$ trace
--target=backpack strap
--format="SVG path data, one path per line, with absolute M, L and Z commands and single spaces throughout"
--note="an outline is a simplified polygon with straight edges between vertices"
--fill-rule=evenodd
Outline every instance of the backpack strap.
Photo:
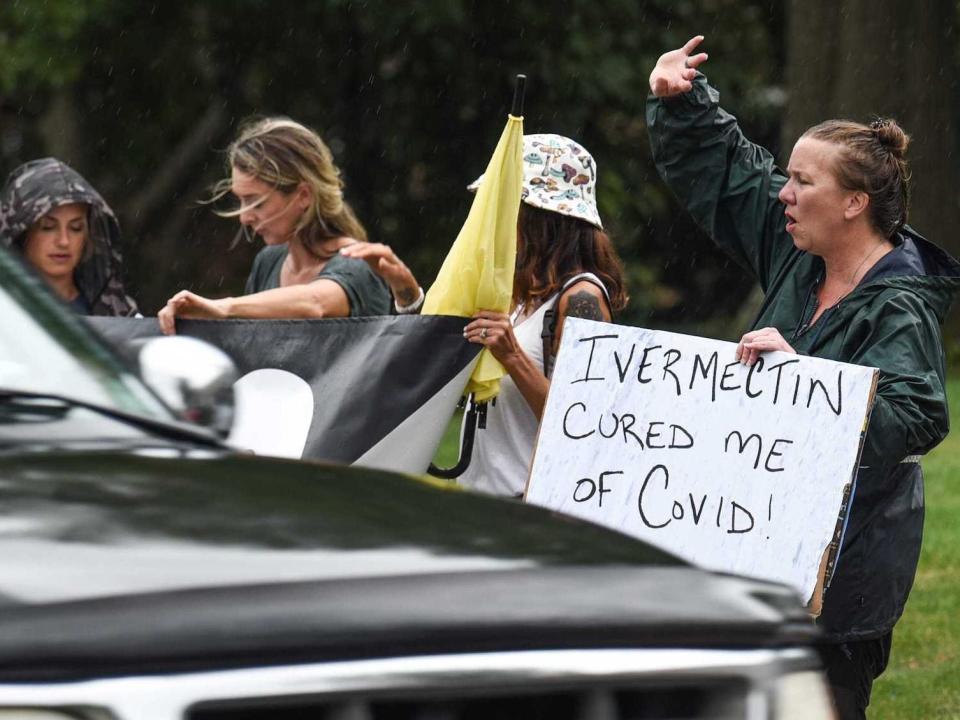
M 557 310 L 564 295 L 572 286 L 580 282 L 585 281 L 595 285 L 601 290 L 610 311 L 610 303 L 609 292 L 600 280 L 593 273 L 581 273 L 567 280 L 555 297 L 552 305 L 544 313 L 541 335 L 543 354 L 543 369 L 546 377 L 550 378 L 552 374 L 554 356 L 553 351 L 554 339 L 557 322 Z

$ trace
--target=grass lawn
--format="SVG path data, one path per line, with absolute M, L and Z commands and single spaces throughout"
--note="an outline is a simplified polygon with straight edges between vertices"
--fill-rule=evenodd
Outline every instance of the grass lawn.
M 875 685 L 869 715 L 872 720 L 900 719 L 909 720 L 960 719 L 960 377 L 949 382 L 952 434 L 923 461 L 926 483 L 926 513 L 925 532 L 919 569 L 904 616 L 896 627 L 890 665 Z M 459 422 L 459 413 L 448 429 L 435 461 L 445 468 L 456 463 Z
M 436 466 L 443 468 L 448 468 L 455 465 L 459 456 L 459 433 L 462 420 L 463 412 L 459 410 L 455 412 L 447 428 L 436 453 L 433 461 Z
M 926 495 L 926 516 L 924 540 L 918 573 L 903 617 L 895 629 L 890 666 L 875 685 L 869 715 L 876 720 L 889 718 L 922 719 L 960 718 L 960 484 L 960 379 L 953 379 L 948 386 L 953 433 L 924 460 Z

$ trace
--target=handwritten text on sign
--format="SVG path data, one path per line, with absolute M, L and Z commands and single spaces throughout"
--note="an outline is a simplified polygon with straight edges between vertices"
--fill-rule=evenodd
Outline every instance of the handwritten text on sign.
M 734 361 L 734 343 L 575 319 L 567 319 L 530 477 L 527 501 L 593 520 L 646 540 L 703 567 L 785 582 L 809 599 L 815 589 L 820 561 L 836 527 L 844 489 L 853 478 L 876 370 L 786 353 L 765 353 L 752 369 Z

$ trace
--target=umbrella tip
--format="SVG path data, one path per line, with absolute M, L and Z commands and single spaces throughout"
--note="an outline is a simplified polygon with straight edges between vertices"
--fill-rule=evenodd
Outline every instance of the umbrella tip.
M 511 114 L 515 117 L 523 117 L 526 76 L 525 74 L 516 74 L 513 100 Z

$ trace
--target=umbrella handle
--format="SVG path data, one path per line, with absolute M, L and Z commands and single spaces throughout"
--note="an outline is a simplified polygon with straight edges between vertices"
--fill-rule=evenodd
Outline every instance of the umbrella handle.
M 511 114 L 515 117 L 523 117 L 524 102 L 526 75 L 519 73 L 516 77 L 514 93 Z

